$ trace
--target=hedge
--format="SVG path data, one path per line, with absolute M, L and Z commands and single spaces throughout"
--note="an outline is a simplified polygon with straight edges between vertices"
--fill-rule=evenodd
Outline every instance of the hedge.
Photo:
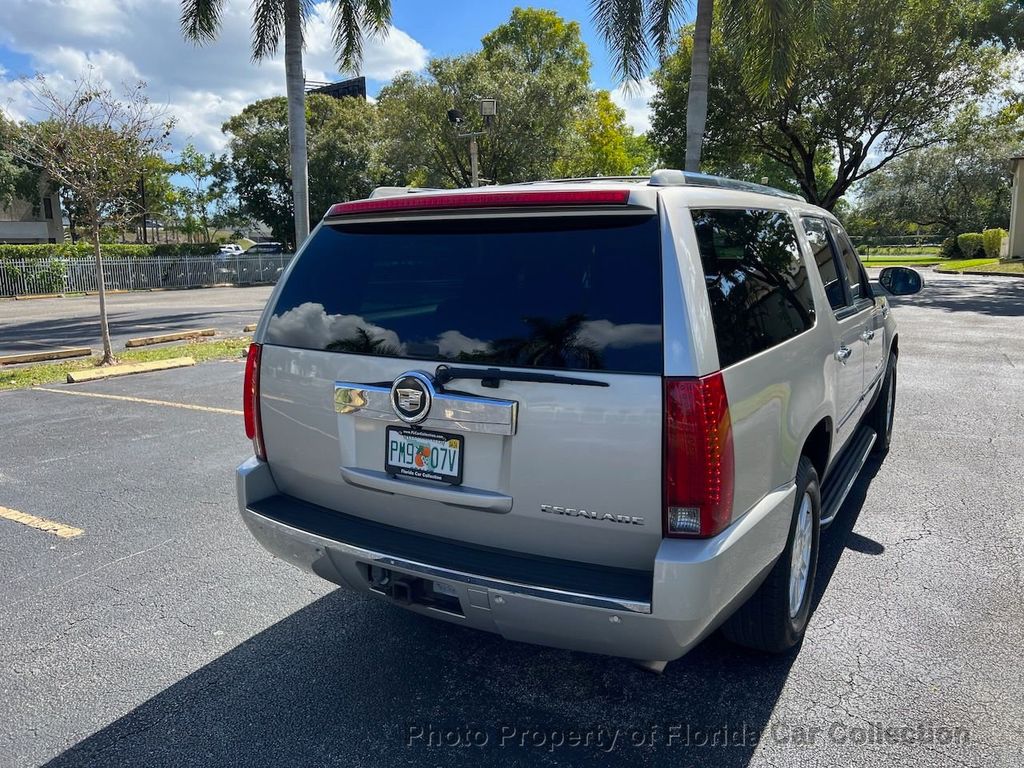
M 199 244 L 155 244 L 151 245 L 133 244 L 101 244 L 101 252 L 104 257 L 117 258 L 173 257 L 191 255 L 208 255 L 218 253 L 220 246 L 216 243 L 203 243 Z M 20 259 L 43 260 L 57 258 L 69 258 L 79 256 L 92 256 L 93 252 L 91 244 L 83 243 L 72 244 L 63 242 L 62 244 L 38 244 L 24 245 L 0 244 L 0 259 Z
M 944 258 L 960 258 L 962 255 L 957 241 L 957 237 L 952 236 L 945 239 L 940 246 L 940 256 Z
M 1002 228 L 986 229 L 982 234 L 984 252 L 987 257 L 992 258 L 999 258 L 1000 254 L 1002 239 L 1008 236 L 1008 232 Z
M 963 258 L 970 259 L 975 257 L 983 248 L 983 241 L 981 233 L 966 233 L 958 235 L 957 240 L 960 249 L 962 253 Z

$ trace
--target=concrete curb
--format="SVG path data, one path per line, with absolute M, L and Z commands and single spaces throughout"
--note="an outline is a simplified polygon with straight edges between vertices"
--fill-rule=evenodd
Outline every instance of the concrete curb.
M 146 372 L 165 370 L 177 368 L 195 366 L 195 361 L 191 356 L 157 361 L 121 364 L 111 366 L 72 372 L 67 374 L 67 383 L 77 383 Z
M 180 332 L 128 339 L 125 344 L 126 348 L 131 348 L 189 339 L 207 336 L 214 336 L 216 332 L 214 328 L 208 328 L 204 329 L 198 329 Z
M 965 270 L 961 272 L 961 274 L 972 275 L 980 275 L 982 276 L 989 275 L 1020 278 L 1024 278 L 1024 273 L 1018 272 L 987 271 L 975 270 Z
M 245 326 L 244 325 L 243 332 L 253 332 L 257 329 L 257 324 L 250 324 Z
M 0 355 L 0 365 L 9 365 L 23 363 L 28 363 L 77 357 L 88 356 L 92 354 L 92 349 L 88 348 L 64 348 L 66 349 L 51 350 L 4 355 Z

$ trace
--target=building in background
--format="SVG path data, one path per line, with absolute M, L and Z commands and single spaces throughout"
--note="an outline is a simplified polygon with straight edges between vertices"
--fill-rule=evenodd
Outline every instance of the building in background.
M 366 78 L 362 76 L 334 83 L 306 80 L 306 91 L 310 93 L 319 93 L 337 98 L 354 97 L 367 100 Z
M 64 238 L 63 220 L 58 192 L 44 178 L 39 185 L 39 194 L 37 200 L 15 199 L 10 206 L 0 209 L 0 243 L 9 244 L 30 244 L 63 242 Z

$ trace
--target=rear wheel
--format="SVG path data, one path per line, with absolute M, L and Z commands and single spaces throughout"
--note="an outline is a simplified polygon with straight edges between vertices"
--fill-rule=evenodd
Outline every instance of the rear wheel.
M 871 452 L 877 455 L 884 455 L 888 451 L 891 440 L 895 406 L 897 367 L 897 358 L 894 354 L 890 354 L 887 365 L 883 385 L 866 423 L 876 432 L 877 437 Z
M 780 653 L 800 643 L 808 622 L 819 547 L 821 504 L 818 477 L 813 465 L 807 457 L 801 457 L 796 478 L 797 493 L 786 547 L 763 583 L 751 597 L 723 626 L 723 634 L 734 643 L 765 652 Z

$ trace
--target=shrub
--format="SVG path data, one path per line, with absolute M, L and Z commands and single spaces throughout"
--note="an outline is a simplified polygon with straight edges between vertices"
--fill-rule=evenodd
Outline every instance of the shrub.
M 982 235 L 979 233 L 965 233 L 958 235 L 957 240 L 959 247 L 962 252 L 962 257 L 970 259 L 976 257 L 982 249 L 983 245 Z
M 1008 232 L 1002 228 L 986 229 L 982 234 L 984 252 L 987 257 L 992 258 L 999 258 L 1002 240 L 1004 237 L 1008 236 Z
M 942 241 L 940 248 L 940 256 L 943 258 L 960 258 L 962 255 L 956 236 L 951 236 Z
M 188 255 L 209 255 L 219 252 L 219 245 L 215 243 L 205 244 L 156 244 L 152 245 L 132 244 L 100 244 L 103 257 L 114 258 L 177 257 Z M 28 244 L 24 245 L 0 244 L 0 260 L 11 259 L 44 260 L 57 258 L 64 259 L 79 256 L 92 256 L 92 245 L 80 242 L 76 244 L 67 243 L 55 244 Z

